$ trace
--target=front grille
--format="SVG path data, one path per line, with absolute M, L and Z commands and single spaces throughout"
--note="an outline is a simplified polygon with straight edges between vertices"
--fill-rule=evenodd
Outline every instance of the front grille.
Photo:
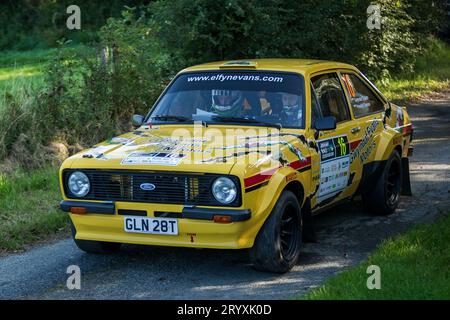
M 91 183 L 91 188 L 89 194 L 81 199 L 94 200 L 160 203 L 194 205 L 225 206 L 215 199 L 211 191 L 211 186 L 215 179 L 221 176 L 216 174 L 196 174 L 126 170 L 99 170 L 72 169 L 63 171 L 64 190 L 67 197 L 74 199 L 80 199 L 71 194 L 66 182 L 73 171 L 80 171 L 84 173 L 88 176 Z M 234 176 L 227 176 L 235 182 L 239 193 L 235 201 L 227 206 L 241 206 L 240 186 L 239 179 Z M 142 190 L 141 184 L 153 184 L 156 188 L 153 190 Z

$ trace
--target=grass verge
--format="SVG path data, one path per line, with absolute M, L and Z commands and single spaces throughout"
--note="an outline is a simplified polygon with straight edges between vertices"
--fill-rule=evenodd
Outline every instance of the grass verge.
M 384 95 L 390 100 L 401 103 L 417 100 L 423 95 L 442 90 L 450 87 L 450 45 L 442 41 L 435 39 L 430 39 L 427 48 L 423 55 L 418 57 L 415 66 L 415 71 L 411 73 L 405 73 L 397 75 L 388 82 L 384 83 L 377 83 L 377 86 Z
M 12 51 L 0 52 L 0 112 L 8 102 L 12 96 L 17 101 L 26 101 L 35 96 L 37 91 L 45 86 L 45 81 L 44 70 L 48 65 L 57 55 L 59 50 L 64 50 L 64 52 L 91 52 L 95 49 L 80 45 L 79 46 L 67 47 L 60 49 L 38 49 L 24 52 L 20 51 Z
M 11 174 L 5 175 L 0 175 L 0 254 L 9 251 L 22 250 L 28 245 L 51 236 L 59 232 L 66 232 L 68 228 L 67 220 L 68 216 L 59 211 L 58 206 L 61 196 L 59 190 L 58 173 L 56 168 L 45 168 L 29 172 L 25 172 L 17 171 Z
M 296 299 L 321 300 L 386 299 L 450 299 L 450 214 L 431 224 L 425 224 L 414 228 L 405 234 L 386 241 L 362 263 L 341 273 L 327 281 L 324 285 L 313 290 L 304 297 L 296 297 Z M 371 265 L 376 265 L 380 267 L 381 275 L 381 289 L 375 289 L 369 290 L 366 285 L 367 280 L 370 275 L 366 273 L 367 267 Z

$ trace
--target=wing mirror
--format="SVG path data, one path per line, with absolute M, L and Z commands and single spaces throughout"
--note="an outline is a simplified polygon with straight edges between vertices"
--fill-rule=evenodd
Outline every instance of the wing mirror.
M 333 116 L 326 116 L 328 117 L 319 118 L 315 120 L 314 125 L 314 129 L 316 129 L 315 136 L 316 140 L 318 138 L 320 130 L 321 131 L 332 130 L 336 129 L 336 118 Z
M 388 105 L 386 109 L 385 110 L 384 116 L 383 119 L 383 124 L 386 124 L 386 118 L 391 118 L 392 111 L 392 107 L 391 102 L 388 102 Z
M 144 120 L 144 116 L 135 114 L 136 115 L 133 115 L 132 119 L 132 123 L 133 127 L 137 128 L 141 126 L 143 124 Z
M 392 106 L 390 102 L 389 101 L 388 106 L 385 111 L 385 113 L 386 117 L 390 118 L 391 116 L 392 110 Z

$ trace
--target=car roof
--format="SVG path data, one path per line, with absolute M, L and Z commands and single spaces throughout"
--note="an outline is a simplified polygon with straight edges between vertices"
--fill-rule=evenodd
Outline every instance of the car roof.
M 181 71 L 180 73 L 188 72 L 212 70 L 267 70 L 274 71 L 295 72 L 303 74 L 317 72 L 329 69 L 347 69 L 358 70 L 354 66 L 344 63 L 332 61 L 308 59 L 277 59 L 274 58 L 270 59 L 252 59 L 228 60 L 205 63 L 189 67 Z

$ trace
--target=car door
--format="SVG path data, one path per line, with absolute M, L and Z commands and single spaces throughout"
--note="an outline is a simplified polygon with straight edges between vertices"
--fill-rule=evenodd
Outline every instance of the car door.
M 374 160 L 380 134 L 383 129 L 383 114 L 386 102 L 372 89 L 370 84 L 365 81 L 361 74 L 352 70 L 340 70 L 339 75 L 345 91 L 355 125 L 350 131 L 350 147 L 351 151 L 350 162 L 352 168 L 360 167 L 360 170 L 355 170 L 355 175 L 353 180 L 353 184 L 348 191 L 353 194 L 360 185 L 364 175 L 365 167 L 371 164 Z
M 327 116 L 335 116 L 337 124 L 335 130 L 321 131 L 317 134 L 314 130 L 310 130 L 315 133 L 313 138 L 316 146 L 316 152 L 311 155 L 312 159 L 312 185 L 316 187 L 314 193 L 311 197 L 311 206 L 314 210 L 335 202 L 350 195 L 349 187 L 353 185 L 353 180 L 356 175 L 361 176 L 360 168 L 356 166 L 351 166 L 350 159 L 352 141 L 360 139 L 361 131 L 353 128 L 358 128 L 358 124 L 353 120 L 345 93 L 337 71 L 329 71 L 313 75 L 311 78 L 311 127 L 313 127 L 315 119 Z

